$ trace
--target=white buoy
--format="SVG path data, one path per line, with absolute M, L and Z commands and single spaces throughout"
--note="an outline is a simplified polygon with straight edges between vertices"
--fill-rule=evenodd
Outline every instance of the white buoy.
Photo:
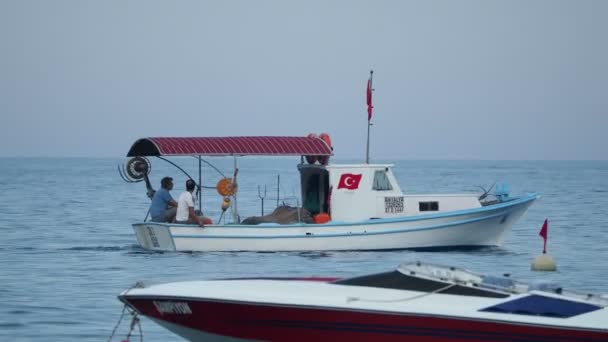
M 546 254 L 546 249 L 548 234 L 548 219 L 545 219 L 544 223 L 539 233 L 539 235 L 543 238 L 544 242 L 543 249 L 543 254 L 535 257 L 531 265 L 531 270 L 536 271 L 556 271 L 556 264 L 553 258 Z
M 531 270 L 536 271 L 556 271 L 556 264 L 553 258 L 550 256 L 546 254 L 542 254 L 536 257 L 535 257 L 531 265 Z

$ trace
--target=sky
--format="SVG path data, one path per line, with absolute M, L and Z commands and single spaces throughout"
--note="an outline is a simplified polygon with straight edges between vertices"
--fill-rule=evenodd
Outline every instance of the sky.
M 123 157 L 137 138 L 155 136 L 303 135 L 325 132 L 331 135 L 336 157 L 365 159 L 367 118 L 365 92 L 369 71 L 374 69 L 374 108 L 370 138 L 370 158 L 498 160 L 607 160 L 608 98 L 608 1 L 513 0 L 342 1 L 318 0 L 296 1 L 172 1 L 0 0 L 0 157 Z

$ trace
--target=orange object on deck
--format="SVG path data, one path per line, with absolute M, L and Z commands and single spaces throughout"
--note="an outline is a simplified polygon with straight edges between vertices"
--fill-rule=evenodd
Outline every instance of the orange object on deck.
M 331 219 L 330 215 L 326 213 L 320 213 L 316 215 L 314 215 L 313 219 L 316 224 L 321 224 L 329 222 Z
M 234 194 L 235 192 L 234 185 L 232 179 L 233 178 L 224 178 L 217 182 L 216 189 L 219 194 L 223 196 L 230 196 Z

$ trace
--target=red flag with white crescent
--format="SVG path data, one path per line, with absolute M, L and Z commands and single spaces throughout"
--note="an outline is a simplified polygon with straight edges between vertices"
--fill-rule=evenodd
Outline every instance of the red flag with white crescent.
M 337 189 L 345 188 L 346 189 L 350 190 L 354 190 L 358 188 L 362 177 L 362 174 L 356 174 L 346 173 L 341 175 L 338 185 Z

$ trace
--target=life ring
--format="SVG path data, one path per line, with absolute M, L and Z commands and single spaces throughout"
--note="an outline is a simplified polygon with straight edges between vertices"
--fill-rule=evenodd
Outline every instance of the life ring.
M 317 137 L 324 141 L 331 150 L 333 150 L 330 137 L 327 133 L 322 133 Z M 328 156 L 318 156 L 317 159 L 321 165 L 327 165 L 329 161 L 330 156 L 326 155 Z
M 233 183 L 232 178 L 224 178 L 217 182 L 216 188 L 217 192 L 222 196 L 231 196 L 235 194 L 236 190 L 236 188 Z
M 313 164 L 318 160 L 318 156 L 312 155 L 309 155 L 305 156 L 306 160 L 309 164 Z M 318 138 L 316 134 L 315 133 L 311 133 L 306 137 L 311 138 Z

